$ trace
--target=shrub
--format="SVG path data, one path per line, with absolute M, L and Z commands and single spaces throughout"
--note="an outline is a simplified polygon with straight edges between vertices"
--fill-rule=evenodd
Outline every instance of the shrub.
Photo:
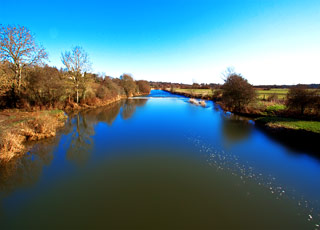
M 149 83 L 147 81 L 141 80 L 136 82 L 140 93 L 147 94 L 149 94 L 151 89 Z
M 254 100 L 256 95 L 254 89 L 250 83 L 239 74 L 233 73 L 229 73 L 222 87 L 223 90 L 222 99 L 226 106 L 236 111 L 240 111 L 244 109 L 250 102 Z
M 289 109 L 295 110 L 299 110 L 301 115 L 304 115 L 306 109 L 314 107 L 317 103 L 318 99 L 317 92 L 314 90 L 310 90 L 306 88 L 307 87 L 301 85 L 297 85 L 297 86 L 290 88 L 287 97 L 286 105 L 287 105 Z

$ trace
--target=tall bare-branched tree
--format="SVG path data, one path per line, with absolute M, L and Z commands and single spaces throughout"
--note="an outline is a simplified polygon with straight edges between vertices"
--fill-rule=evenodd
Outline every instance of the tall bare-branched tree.
M 62 53 L 61 59 L 62 63 L 66 66 L 67 71 L 70 73 L 70 77 L 74 85 L 74 86 L 76 93 L 76 102 L 79 103 L 79 90 L 81 85 L 85 79 L 85 73 L 90 70 L 91 66 L 90 62 L 89 61 L 88 55 L 81 46 L 75 46 L 71 51 L 67 51 L 64 53 Z
M 15 74 L 15 82 L 19 91 L 22 83 L 22 71 L 24 67 L 29 66 L 40 64 L 45 59 L 47 59 L 47 54 L 42 46 L 40 46 L 35 42 L 35 38 L 27 28 L 22 26 L 0 26 L 0 61 L 7 61 L 11 63 L 11 67 Z

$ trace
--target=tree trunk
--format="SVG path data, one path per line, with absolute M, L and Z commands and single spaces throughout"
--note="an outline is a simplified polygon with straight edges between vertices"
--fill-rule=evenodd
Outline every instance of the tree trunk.
M 77 85 L 76 94 L 76 102 L 79 103 L 79 90 Z
M 20 92 L 20 88 L 22 79 L 22 70 L 23 69 L 19 68 L 19 81 L 18 88 Z

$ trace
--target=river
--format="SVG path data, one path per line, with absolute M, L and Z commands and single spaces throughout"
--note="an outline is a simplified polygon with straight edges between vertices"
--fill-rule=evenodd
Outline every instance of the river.
M 124 100 L 108 106 L 69 115 L 66 125 L 56 137 L 36 143 L 29 153 L 0 170 L 0 229 L 91 229 L 96 228 L 125 229 L 313 229 L 319 229 L 320 219 L 320 162 L 319 158 L 280 142 L 256 127 L 253 122 L 245 118 L 226 113 L 212 102 L 208 101 L 206 107 L 197 106 L 189 103 L 187 98 L 175 95 L 159 90 L 153 90 L 149 96 Z

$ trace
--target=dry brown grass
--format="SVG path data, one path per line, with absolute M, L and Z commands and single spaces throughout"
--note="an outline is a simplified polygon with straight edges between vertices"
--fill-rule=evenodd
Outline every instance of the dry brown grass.
M 11 110 L 9 111 L 5 111 L 0 113 L 1 120 L 0 121 L 0 163 L 7 162 L 11 160 L 12 158 L 17 157 L 27 151 L 27 149 L 24 144 L 25 141 L 33 141 L 55 136 L 56 134 L 56 130 L 64 125 L 64 122 L 66 118 L 63 111 L 57 110 L 47 111 L 31 112 L 27 112 L 15 111 Z

